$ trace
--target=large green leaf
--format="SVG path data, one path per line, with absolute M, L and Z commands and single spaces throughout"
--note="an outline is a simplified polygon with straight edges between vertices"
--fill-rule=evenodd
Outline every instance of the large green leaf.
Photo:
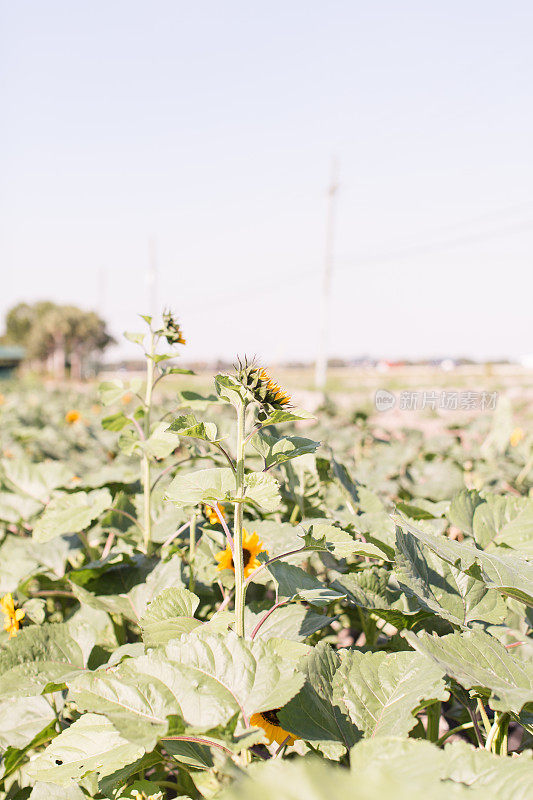
M 443 679 L 444 670 L 419 653 L 403 652 L 393 653 L 348 651 L 334 677 L 334 689 L 347 708 L 352 720 L 362 734 L 370 737 L 391 735 L 406 736 L 416 723 L 414 715 L 419 706 L 429 701 L 446 700 L 448 696 Z
M 225 725 L 235 713 L 241 712 L 247 720 L 255 712 L 280 707 L 293 697 L 303 684 L 303 675 L 297 671 L 292 659 L 283 658 L 269 642 L 243 640 L 231 632 L 223 635 L 197 629 L 191 633 L 168 645 L 164 653 L 158 651 L 136 660 L 140 672 L 163 680 L 174 696 L 181 710 L 181 715 L 188 724 L 205 730 L 220 725 Z
M 36 697 L 11 698 L 0 701 L 0 750 L 8 747 L 23 748 L 31 742 L 38 733 L 55 720 L 55 713 L 50 702 L 44 696 L 34 696 Z
M 310 653 L 305 662 L 306 682 L 300 691 L 278 714 L 281 725 L 303 739 L 317 743 L 339 742 L 347 748 L 354 744 L 359 734 L 349 717 L 345 706 L 340 697 L 339 687 L 334 684 L 334 676 L 341 663 L 340 655 L 332 649 L 330 645 L 320 642 Z
M 98 517 L 112 505 L 112 498 L 108 488 L 86 492 L 77 492 L 70 494 L 64 494 L 53 498 L 36 524 L 33 530 L 33 537 L 38 542 L 46 542 L 62 534 L 77 533 L 86 529 Z
M 397 524 L 405 531 L 414 536 L 444 560 L 461 570 L 484 582 L 489 588 L 493 588 L 528 605 L 533 606 L 533 563 L 515 551 L 505 551 L 502 547 L 496 552 L 487 553 L 465 542 L 458 542 L 443 536 L 437 537 L 414 526 L 403 518 L 396 518 Z
M 244 776 L 222 795 L 225 800 L 306 800 L 381 800 L 388 797 L 397 800 L 473 800 L 497 800 L 497 797 L 483 788 L 478 791 L 450 782 L 442 782 L 437 778 L 430 778 L 416 787 L 418 792 L 414 794 L 412 781 L 407 778 L 397 778 L 391 771 L 373 772 L 362 780 L 358 774 L 337 766 L 332 766 L 314 759 L 283 760 L 273 759 L 255 767 L 248 776 Z
M 34 785 L 28 800 L 58 800 L 58 792 L 56 784 L 37 781 Z M 61 800 L 86 800 L 86 796 L 78 785 L 72 784 L 62 786 L 61 793 Z
M 476 490 L 461 489 L 453 498 L 447 513 L 447 516 L 450 522 L 461 530 L 472 535 L 473 531 L 473 525 L 474 513 L 478 505 L 484 501 Z
M 171 640 L 191 631 L 202 623 L 193 617 L 200 601 L 198 597 L 186 589 L 172 587 L 165 590 L 152 601 L 145 612 L 140 622 L 145 644 L 149 646 L 164 644 Z
M 79 645 L 72 637 L 66 624 L 44 624 L 40 626 L 32 626 L 21 630 L 17 636 L 9 641 L 4 650 L 0 651 L 0 697 L 26 697 L 40 694 L 48 684 L 61 684 L 69 676 L 84 668 L 83 654 Z
M 360 740 L 351 750 L 351 769 L 361 782 L 372 782 L 377 775 L 387 775 L 395 778 L 399 784 L 410 783 L 414 797 L 433 797 L 432 784 L 453 790 L 457 783 L 471 788 L 466 796 L 478 796 L 495 797 L 499 800 L 529 800 L 533 787 L 533 763 L 530 752 L 517 757 L 507 758 L 495 755 L 482 748 L 476 748 L 463 741 L 448 742 L 443 750 L 425 740 L 384 737 L 377 739 Z
M 257 633 L 255 638 L 266 641 L 275 638 L 280 638 L 296 642 L 302 642 L 315 632 L 328 626 L 334 618 L 307 609 L 299 603 L 289 603 L 276 608 L 265 620 L 266 610 L 254 613 L 248 607 L 245 611 L 245 627 L 247 635 L 251 635 L 260 621 L 264 619 Z
M 168 430 L 183 436 L 189 437 L 211 442 L 215 442 L 219 441 L 217 434 L 217 426 L 213 423 L 206 423 L 198 421 L 193 414 L 176 417 L 168 428 Z
M 81 602 L 95 608 L 113 614 L 121 614 L 132 621 L 138 623 L 143 615 L 149 602 L 166 588 L 183 586 L 183 562 L 179 555 L 175 555 L 168 562 L 137 558 L 133 560 L 120 556 L 115 563 L 92 565 L 70 573 L 73 591 Z
M 70 484 L 74 475 L 73 470 L 66 465 L 58 461 L 46 461 L 39 463 L 32 463 L 19 459 L 15 460 L 9 459 L 3 459 L 2 465 L 5 476 L 9 482 L 18 490 L 44 504 L 49 500 L 52 491 L 60 487 L 65 487 Z
M 473 533 L 476 540 L 483 549 L 501 545 L 521 551 L 529 556 L 533 556 L 533 498 L 488 495 L 485 501 L 476 508 L 473 520 Z
M 92 774 L 99 778 L 110 774 L 129 763 L 139 758 L 144 752 L 143 748 L 124 739 L 106 717 L 91 713 L 82 716 L 69 727 L 64 730 L 28 767 L 28 772 L 33 779 L 67 787 L 73 781 L 79 781 Z
M 81 710 L 105 714 L 125 738 L 145 747 L 148 752 L 153 749 L 159 737 L 168 731 L 168 715 L 181 715 L 180 706 L 172 692 L 165 683 L 165 674 L 154 669 L 149 675 L 137 666 L 143 663 L 144 656 L 139 658 L 129 658 L 110 668 L 106 667 L 79 675 L 69 682 L 70 696 Z
M 374 544 L 354 539 L 351 534 L 329 523 L 318 520 L 311 523 L 305 522 L 302 526 L 306 532 L 303 538 L 305 547 L 310 550 L 329 552 L 337 558 L 347 558 L 351 556 L 359 556 L 375 558 L 382 560 L 391 560 L 385 549 L 382 549 Z
M 267 512 L 271 512 L 276 511 L 280 502 L 279 487 L 279 483 L 272 475 L 259 472 L 253 472 L 245 475 L 245 499 L 254 503 Z
M 320 443 L 310 439 L 296 436 L 281 438 L 268 434 L 264 431 L 260 431 L 251 439 L 251 443 L 255 450 L 263 457 L 266 468 L 270 468 L 276 465 L 295 458 L 307 453 L 313 453 L 318 447 Z
M 507 612 L 505 602 L 496 590 L 487 588 L 485 584 L 445 562 L 413 536 L 397 528 L 395 573 L 402 589 L 417 600 L 421 607 L 429 610 L 456 626 L 471 627 L 476 621 L 499 623 Z
M 179 506 L 192 505 L 203 503 L 214 505 L 230 496 L 235 490 L 235 477 L 233 471 L 229 468 L 212 468 L 195 471 L 184 475 L 178 474 L 167 488 L 166 497 Z
M 322 582 L 299 567 L 279 561 L 269 565 L 269 571 L 278 585 L 278 594 L 280 598 L 304 600 L 314 605 L 325 605 L 346 595 L 330 588 Z
M 498 640 L 481 630 L 457 632 L 439 638 L 423 633 L 417 635 L 407 631 L 404 636 L 412 647 L 432 660 L 444 671 L 466 689 L 475 689 L 490 695 L 489 705 L 496 710 L 513 711 L 518 713 L 526 703 L 533 702 L 533 664 L 514 658 Z

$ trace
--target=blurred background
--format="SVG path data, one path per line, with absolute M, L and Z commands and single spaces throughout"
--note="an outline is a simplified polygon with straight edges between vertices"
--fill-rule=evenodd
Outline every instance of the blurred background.
M 140 354 L 121 332 L 139 329 L 138 314 L 174 309 L 187 341 L 182 363 L 208 368 L 247 352 L 278 368 L 298 368 L 302 386 L 323 388 L 325 360 L 330 359 L 329 384 L 377 371 L 378 376 L 396 368 L 428 366 L 433 387 L 438 373 L 476 366 L 466 373 L 468 388 L 485 389 L 477 364 L 494 363 L 491 375 L 510 377 L 520 391 L 532 391 L 531 323 L 533 219 L 533 111 L 531 100 L 533 6 L 527 0 L 430 3 L 420 0 L 364 2 L 182 2 L 178 0 L 94 0 L 89 4 L 54 0 L 0 3 L 0 94 L 3 122 L 0 131 L 0 256 L 3 274 L 0 314 L 4 321 L 3 364 L 7 370 L 22 357 L 51 374 L 84 377 L 101 361 L 110 369 L 133 367 Z

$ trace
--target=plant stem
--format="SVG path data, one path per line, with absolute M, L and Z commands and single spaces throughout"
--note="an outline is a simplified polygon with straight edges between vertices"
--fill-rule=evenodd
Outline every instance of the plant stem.
M 190 521 L 189 530 L 189 591 L 194 592 L 195 588 L 194 570 L 193 570 L 196 546 L 196 514 L 192 514 Z
M 441 703 L 438 702 L 431 705 L 426 708 L 427 720 L 427 733 L 426 738 L 430 741 L 435 742 L 438 740 L 439 732 L 439 727 L 441 711 Z
M 235 573 L 235 601 L 236 631 L 238 636 L 244 637 L 244 612 L 246 588 L 244 581 L 243 543 L 242 525 L 243 521 L 243 506 L 242 502 L 236 502 L 234 514 L 234 545 L 233 558 Z M 236 454 L 236 499 L 240 501 L 244 496 L 244 485 L 245 463 L 244 455 L 245 447 L 245 427 L 246 405 L 244 400 L 237 405 L 237 431 Z
M 472 722 L 466 722 L 451 729 L 446 732 L 436 741 L 436 745 L 440 746 L 451 736 L 460 732 L 471 729 L 474 727 Z
M 142 476 L 144 500 L 144 514 L 143 518 L 144 522 L 143 528 L 144 542 L 144 548 L 147 555 L 150 555 L 152 518 L 151 511 L 151 490 L 150 459 L 148 453 L 143 448 L 142 463 Z M 154 373 L 155 336 L 152 330 L 150 333 L 150 349 L 147 355 L 146 368 L 145 412 L 144 417 L 144 438 L 148 439 L 150 432 L 150 419 Z
M 483 702 L 481 698 L 477 698 L 477 706 L 481 716 L 483 723 L 485 731 L 487 737 L 489 736 L 491 729 L 491 724 L 485 709 Z
M 485 743 L 485 749 L 499 755 L 503 754 L 507 756 L 507 735 L 510 716 L 507 712 L 495 712 L 494 722 Z

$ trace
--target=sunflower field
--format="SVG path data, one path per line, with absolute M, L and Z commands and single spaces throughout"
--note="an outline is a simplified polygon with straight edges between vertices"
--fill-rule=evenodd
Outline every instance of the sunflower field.
M 0 797 L 12 800 L 172 800 L 332 800 L 417 800 L 531 800 L 533 796 L 533 438 L 497 413 L 432 438 L 405 428 L 386 436 L 362 414 L 325 405 L 313 414 L 303 411 L 259 364 L 240 358 L 232 371 L 214 376 L 208 392 L 193 391 L 186 371 L 173 365 L 184 340 L 178 322 L 168 313 L 159 327 L 147 316 L 143 332 L 126 334 L 143 352 L 147 369 L 144 378 L 105 381 L 96 389 L 46 388 L 25 382 L 6 384 L 0 399 L 0 610 L 4 623 L 0 638 Z

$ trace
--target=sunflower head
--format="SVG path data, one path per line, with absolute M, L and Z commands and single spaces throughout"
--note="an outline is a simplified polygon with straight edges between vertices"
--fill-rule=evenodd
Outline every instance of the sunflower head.
M 214 507 L 204 504 L 203 509 L 202 509 L 205 517 L 210 524 L 213 525 L 219 524 L 220 520 Z M 221 516 L 226 520 L 226 515 L 222 506 L 219 503 L 218 508 Z
M 243 543 L 242 548 L 243 552 L 244 574 L 246 578 L 256 569 L 262 565 L 257 556 L 262 552 L 268 554 L 258 536 L 256 532 L 250 535 L 243 528 Z M 216 555 L 216 559 L 219 563 L 217 569 L 219 570 L 230 569 L 234 572 L 235 571 L 232 553 L 229 543 L 225 550 L 220 552 Z
M 71 425 L 77 422 L 81 419 L 81 414 L 77 409 L 72 409 L 67 412 L 65 416 L 65 420 L 67 424 Z
M 285 744 L 292 746 L 298 737 L 283 729 L 280 723 L 277 715 L 280 709 L 278 708 L 253 714 L 250 719 L 250 724 L 263 729 L 271 745 L 274 742 L 280 745 Z
M 25 610 L 15 608 L 15 603 L 11 593 L 4 595 L 0 601 L 0 606 L 5 616 L 4 626 L 4 630 L 9 633 L 10 638 L 16 636 L 20 628 L 20 624 L 25 615 Z
M 516 447 L 525 436 L 524 429 L 517 427 L 512 432 L 510 438 L 510 443 L 512 447 Z
M 185 345 L 186 341 L 183 336 L 180 326 L 170 310 L 166 310 L 162 315 L 163 323 L 163 327 L 162 332 L 168 344 L 172 345 L 181 344 Z
M 286 409 L 291 406 L 291 399 L 289 395 L 283 391 L 277 383 L 275 383 L 265 370 L 253 361 L 250 362 L 245 358 L 243 362 L 239 360 L 235 367 L 237 380 L 251 393 L 253 397 L 266 411 Z

